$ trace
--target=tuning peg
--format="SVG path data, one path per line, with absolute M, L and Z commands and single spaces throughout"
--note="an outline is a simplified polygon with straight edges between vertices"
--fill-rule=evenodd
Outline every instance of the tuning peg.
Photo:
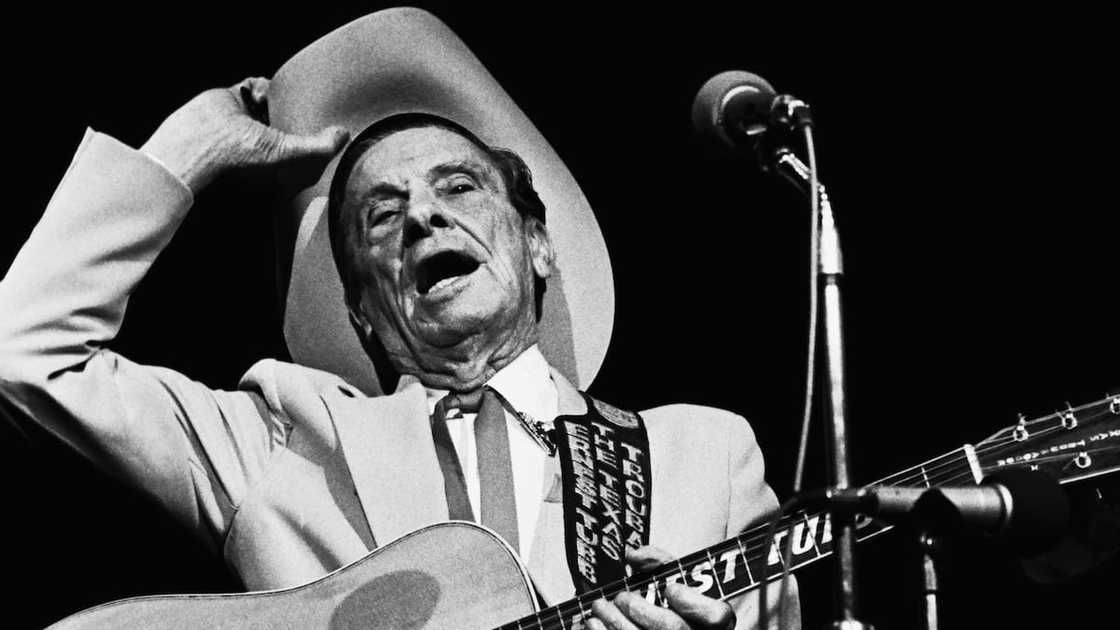
M 1109 411 L 1114 415 L 1120 415 L 1120 387 L 1114 387 L 1107 391 L 1106 394 L 1109 399 Z
M 1078 422 L 1071 404 L 1067 400 L 1066 405 L 1066 410 L 1058 413 L 1061 419 L 1061 423 L 1064 428 L 1068 430 L 1072 430 L 1077 426 Z

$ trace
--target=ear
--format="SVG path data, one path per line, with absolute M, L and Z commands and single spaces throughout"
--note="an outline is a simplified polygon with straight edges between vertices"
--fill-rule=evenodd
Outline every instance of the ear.
M 528 218 L 525 223 L 526 237 L 534 270 L 537 276 L 543 279 L 551 276 L 554 268 L 555 260 L 555 252 L 549 234 L 545 225 L 535 218 Z

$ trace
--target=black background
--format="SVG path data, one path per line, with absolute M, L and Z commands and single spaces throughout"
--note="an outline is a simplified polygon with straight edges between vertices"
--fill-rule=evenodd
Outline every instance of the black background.
M 840 218 L 846 257 L 845 309 L 854 478 L 865 482 L 986 436 L 1015 421 L 1017 412 L 1041 416 L 1064 404 L 1091 402 L 1120 385 L 1116 249 L 1120 234 L 1114 190 L 1113 56 L 1104 16 L 1073 8 L 1005 12 L 948 7 L 834 10 L 727 8 L 692 2 L 606 11 L 595 4 L 551 3 L 536 8 L 425 3 L 466 41 L 562 155 L 594 207 L 610 247 L 618 295 L 613 345 L 591 393 L 624 407 L 641 408 L 669 402 L 696 402 L 732 409 L 750 418 L 767 457 L 769 479 L 781 496 L 789 494 L 803 386 L 808 212 L 793 189 L 699 143 L 689 129 L 690 100 L 707 77 L 726 69 L 748 69 L 814 105 L 820 168 Z M 36 221 L 87 125 L 138 147 L 170 111 L 202 89 L 272 72 L 303 45 L 377 6 L 243 7 L 230 3 L 126 10 L 34 8 L 27 19 L 11 22 L 5 52 L 7 183 L 0 230 L 0 270 L 5 268 Z M 16 628 L 40 626 L 95 603 L 137 594 L 237 589 L 221 564 L 168 519 L 36 431 L 2 423 L 5 566 L 16 591 L 5 597 Z M 285 355 L 275 301 L 268 178 L 223 180 L 206 192 L 133 300 L 117 349 L 134 359 L 175 368 L 215 387 L 230 387 L 257 358 Z M 1025 578 L 1013 557 L 992 546 L 972 543 L 955 553 L 945 604 L 956 627 L 1108 626 L 1120 572 L 1114 562 L 1063 585 L 1037 585 Z M 906 536 L 890 535 L 860 547 L 863 617 L 882 628 L 919 626 L 918 561 Z M 801 572 L 805 628 L 818 628 L 831 618 L 830 561 Z M 809 485 L 821 485 L 823 449 L 819 427 L 813 436 Z

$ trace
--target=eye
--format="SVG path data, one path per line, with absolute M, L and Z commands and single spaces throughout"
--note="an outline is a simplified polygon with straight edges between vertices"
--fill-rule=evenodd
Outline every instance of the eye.
M 447 180 L 441 187 L 445 194 L 456 195 L 464 194 L 479 189 L 474 179 L 466 175 L 460 174 Z
M 389 201 L 379 201 L 370 205 L 367 216 L 367 222 L 370 228 L 385 224 L 400 214 L 399 204 Z
M 371 227 L 381 225 L 387 222 L 396 215 L 399 214 L 395 211 L 384 211 L 386 212 L 374 213 L 370 222 Z

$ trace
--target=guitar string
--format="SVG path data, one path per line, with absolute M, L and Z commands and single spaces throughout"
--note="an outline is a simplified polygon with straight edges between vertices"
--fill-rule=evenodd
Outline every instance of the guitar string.
M 1022 447 L 1026 442 L 1049 434 L 1055 432 L 1065 430 L 1064 427 L 1059 426 L 1047 429 L 1043 429 L 1032 434 L 1030 434 L 1026 440 L 1018 440 L 1013 437 L 1007 438 L 1001 442 L 993 443 L 976 447 L 975 451 L 977 455 L 989 455 L 996 451 L 1003 450 L 1019 445 Z
M 959 464 L 959 461 L 953 461 L 953 456 L 958 453 L 954 451 L 887 478 L 877 483 L 889 481 L 896 484 L 917 480 L 920 474 L 912 475 L 906 480 L 906 473 L 910 470 L 925 468 L 926 478 L 929 486 L 945 485 L 944 481 L 973 481 L 970 468 L 962 472 L 954 471 L 936 472 L 940 469 Z M 1066 428 L 1062 425 L 1036 431 L 1026 440 L 1017 440 L 1013 437 L 987 443 L 973 449 L 977 456 L 990 454 L 1016 446 L 1023 447 L 1022 443 Z M 1084 425 L 1095 421 L 1106 415 L 1102 410 L 1101 414 L 1079 419 L 1079 424 Z M 755 539 L 748 539 L 747 548 L 749 552 L 762 551 L 763 544 L 754 545 Z M 1073 409 L 1074 413 L 1096 405 L 1102 405 L 1109 400 Z M 799 520 L 807 517 L 807 513 L 798 513 L 790 516 Z M 1043 419 L 1060 418 L 1063 412 L 1057 412 Z M 1035 458 L 1044 460 L 1059 459 L 1064 456 L 1057 455 L 1052 457 Z M 951 460 L 933 466 L 929 464 L 945 459 Z M 819 553 L 818 557 L 823 557 L 824 553 Z M 675 570 L 670 574 L 676 574 Z
M 977 455 L 986 454 L 995 449 L 1017 444 L 1024 445 L 1028 442 L 1057 431 L 1066 431 L 1071 430 L 1061 425 L 1046 428 L 1028 434 L 1027 438 L 1023 440 L 1018 440 L 1012 436 L 987 443 L 982 443 L 975 448 Z M 1103 413 L 1098 416 L 1080 419 L 1077 426 L 1083 427 L 1101 419 L 1107 414 Z
M 993 442 L 974 447 L 973 451 L 977 458 L 984 457 L 988 457 L 1002 450 L 1015 447 L 1017 445 L 1021 446 L 1023 442 L 1012 438 L 1008 438 L 999 442 Z M 952 465 L 952 461 L 950 463 L 927 467 L 926 472 L 931 480 L 937 477 L 939 470 L 947 465 Z M 1032 437 L 1040 437 L 1058 429 L 1058 428 L 1037 431 Z M 932 483 L 929 485 L 936 485 Z
M 735 560 L 737 574 L 744 566 L 750 573 L 757 572 L 757 567 L 752 571 L 749 562 L 752 558 L 758 561 L 765 546 L 764 534 L 744 538 L 750 531 L 738 537 L 730 539 L 712 547 L 681 558 L 654 571 L 636 582 L 622 581 L 610 584 L 584 594 L 577 598 L 545 610 L 533 616 L 539 618 L 543 615 L 556 615 L 558 620 L 552 621 L 542 618 L 537 622 L 542 629 L 550 630 L 568 626 L 562 619 L 581 618 L 590 601 L 603 597 L 609 598 L 626 590 L 641 589 L 662 581 L 669 577 L 685 573 L 686 567 L 694 566 L 708 555 L 721 555 L 720 547 L 732 548 L 738 545 L 743 553 L 737 554 Z M 800 520 L 813 517 L 805 513 L 798 513 L 786 518 Z M 958 479 L 968 479 L 971 475 L 967 472 L 957 474 Z M 830 554 L 830 550 L 819 553 L 818 558 Z M 782 573 L 778 573 L 770 578 L 777 579 Z M 696 561 L 688 561 L 691 556 L 696 556 Z M 751 579 L 752 585 L 758 584 Z
M 989 458 L 1000 452 L 1005 452 L 1009 449 L 1016 448 L 1022 448 L 1024 441 L 1017 440 L 1013 438 L 1008 438 L 1000 442 L 979 446 L 974 448 L 974 452 L 978 459 L 983 456 Z M 1044 436 L 1050 433 L 1064 429 L 1064 427 L 1052 427 L 1052 428 L 1040 430 L 1031 435 L 1028 439 L 1029 440 Z M 935 475 L 930 476 L 931 485 L 937 485 L 944 480 L 936 475 Z M 935 476 L 938 480 L 937 484 L 932 482 Z
M 974 447 L 977 455 L 985 454 L 994 449 L 998 449 L 1011 445 L 1017 445 L 1026 446 L 1026 443 L 1054 432 L 1059 431 L 1070 430 L 1064 427 L 1058 426 L 1040 430 L 1030 433 L 1026 439 L 1022 440 L 1011 437 L 1002 438 L 990 442 L 982 443 Z
M 1028 428 L 1041 422 L 1059 420 L 1066 414 L 1072 414 L 1080 427 L 1097 422 L 1110 415 L 1115 415 L 1105 406 L 1112 403 L 1116 399 L 1111 397 L 1106 399 L 1078 407 L 1055 412 L 1047 416 L 1024 422 L 1017 426 Z M 1034 432 L 1028 432 L 1031 437 L 1057 430 L 1064 429 L 1064 425 L 1060 425 Z M 999 438 L 1003 444 L 1009 441 L 1017 441 L 1012 435 Z M 1096 407 L 1100 407 L 1092 412 L 1077 418 L 1078 414 L 1088 409 L 1092 409 Z M 986 444 L 982 441 L 981 445 Z
M 764 536 L 744 537 L 747 533 L 696 553 L 679 559 L 661 570 L 657 570 L 635 583 L 619 583 L 608 585 L 585 594 L 572 601 L 542 612 L 551 612 L 558 615 L 558 621 L 541 627 L 549 629 L 567 627 L 561 619 L 581 619 L 589 602 L 602 597 L 609 598 L 625 590 L 640 589 L 662 581 L 668 577 L 686 573 L 686 567 L 695 567 L 702 560 L 709 560 L 714 555 L 721 555 L 721 548 L 739 546 L 742 553 L 736 555 L 736 560 L 741 559 L 743 567 L 750 571 L 749 563 L 752 558 L 757 561 L 764 548 Z M 928 478 L 932 485 L 937 485 L 945 481 L 972 481 L 971 471 L 967 467 L 954 472 L 946 472 Z M 912 475 L 907 479 L 904 471 L 883 479 L 888 481 L 893 477 L 904 477 L 893 482 L 900 483 L 915 481 L 921 477 L 920 473 Z M 751 579 L 751 584 L 724 595 L 725 599 L 756 586 L 758 582 Z M 804 521 L 813 517 L 807 513 L 801 512 L 782 519 Z M 929 461 L 951 458 L 955 455 L 959 467 L 961 456 L 955 451 Z M 818 546 L 816 559 L 830 554 L 831 550 L 821 552 Z M 781 572 L 770 577 L 769 581 L 779 579 Z M 943 468 L 951 465 L 955 462 L 946 462 L 938 467 Z M 998 450 L 998 447 L 985 450 Z M 741 567 L 736 567 L 737 574 Z M 815 530 L 811 535 L 816 536 Z
M 686 556 L 667 566 L 671 569 L 662 575 L 655 571 L 645 578 L 633 583 L 626 580 L 620 583 L 609 584 L 581 595 L 575 599 L 541 611 L 532 616 L 536 625 L 542 628 L 561 628 L 565 626 L 563 621 L 546 621 L 543 616 L 555 616 L 571 619 L 574 613 L 582 613 L 586 599 L 594 600 L 601 596 L 610 597 L 624 590 L 646 587 L 651 583 L 672 575 L 679 570 L 672 565 L 692 564 L 684 561 L 690 556 Z M 749 558 L 764 549 L 764 534 L 755 534 L 752 538 L 749 531 L 738 536 L 718 544 L 704 551 L 726 546 L 731 547 L 738 546 L 742 553 L 738 556 L 749 571 Z M 893 477 L 904 477 L 909 471 L 921 468 L 921 464 L 881 480 L 886 481 Z M 955 455 L 962 457 L 955 451 L 930 460 L 926 464 Z M 788 516 L 783 520 L 801 519 L 806 513 L 799 513 Z M 522 628 L 520 620 L 515 627 L 512 623 L 509 627 Z M 922 477 L 919 473 L 912 476 L 913 480 Z
M 575 599 L 532 615 L 535 624 L 543 630 L 554 630 L 570 627 L 563 619 L 578 621 L 584 619 L 584 612 L 591 602 L 601 597 L 609 598 L 626 590 L 635 590 L 663 580 L 668 577 L 684 574 L 686 566 L 695 566 L 696 562 L 686 561 L 688 555 L 659 570 L 655 570 L 647 577 L 636 583 L 628 584 L 619 583 L 611 584 L 584 594 Z M 745 555 L 738 555 L 737 559 L 742 557 L 742 565 L 750 571 L 748 556 L 753 556 L 764 548 L 761 537 L 747 538 Z M 751 583 L 730 593 L 724 593 L 724 599 L 732 597 L 757 586 L 758 582 L 751 579 Z M 971 479 L 971 473 L 966 470 L 954 476 L 943 477 L 960 481 L 967 481 Z M 732 547 L 736 539 L 731 539 L 703 551 L 709 556 L 717 547 Z M 801 513 L 786 517 L 800 520 L 808 515 Z M 541 616 L 548 614 L 556 615 L 556 621 L 546 620 Z M 781 572 L 770 577 L 767 581 L 774 581 L 781 577 Z M 830 554 L 831 550 L 819 553 L 816 559 Z M 509 628 L 523 628 L 520 620 L 516 625 L 510 624 Z M 743 568 L 737 565 L 736 572 Z
M 645 587 L 685 571 L 685 566 L 694 566 L 703 558 L 700 554 L 709 557 L 716 548 L 738 546 L 743 553 L 738 555 L 746 569 L 750 570 L 750 556 L 761 553 L 765 547 L 763 534 L 745 538 L 750 531 L 694 554 L 690 554 L 668 565 L 665 571 L 656 570 L 634 584 L 625 580 L 601 587 L 567 602 L 544 610 L 534 615 L 543 630 L 568 627 L 563 619 L 581 619 L 589 602 L 602 597 L 611 597 L 626 590 Z M 889 480 L 895 484 L 916 481 L 924 476 L 932 487 L 947 481 L 972 481 L 971 470 L 936 472 L 941 469 L 960 464 L 961 454 L 953 451 L 875 482 L 881 484 Z M 974 451 L 978 455 L 988 455 L 1024 442 L 1008 437 L 976 447 Z M 1033 432 L 1028 439 L 1040 437 L 1066 427 L 1058 426 Z M 801 511 L 783 519 L 787 521 L 814 518 L 807 513 Z M 540 616 L 547 613 L 557 614 L 557 622 L 545 622 Z M 1036 423 L 1043 420 L 1059 418 L 1063 412 L 1056 413 L 1025 424 Z M 1074 409 L 1073 413 L 1095 405 L 1102 405 L 1111 399 Z M 929 464 L 945 459 L 952 459 L 955 454 L 958 461 L 949 461 L 933 466 Z M 1083 424 L 1099 419 L 1095 417 L 1079 419 Z M 818 547 L 818 558 L 828 555 L 831 551 L 820 552 Z M 693 555 L 697 556 L 696 562 L 685 560 Z M 917 472 L 906 478 L 908 472 L 923 468 Z M 780 573 L 771 577 L 769 581 L 780 577 Z M 522 628 L 520 619 L 516 624 L 516 628 Z
M 932 482 L 934 478 L 942 479 L 937 477 L 939 470 L 947 466 L 953 466 L 957 462 L 951 461 L 933 465 L 937 461 L 958 453 L 953 451 L 947 454 L 932 459 L 878 481 L 873 482 L 868 485 L 880 485 L 909 472 L 924 468 L 926 475 L 931 481 L 931 485 L 937 485 Z M 977 457 L 990 455 L 1001 449 L 1023 444 L 1023 441 L 1016 440 L 1013 436 L 986 443 L 982 443 L 973 449 Z M 1037 438 L 1062 429 L 1062 426 L 1039 430 L 1031 434 L 1028 440 Z M 1085 419 L 1086 424 L 1093 419 Z M 890 481 L 897 485 L 898 481 Z
M 1058 411 L 1046 416 L 1023 422 L 1020 426 L 1028 428 L 1041 422 L 1059 420 L 1065 414 L 1073 414 L 1079 426 L 1084 426 L 1098 421 L 1112 413 L 1105 407 L 1115 399 L 1112 397 L 1063 411 Z M 981 449 L 991 444 L 1004 444 L 1020 441 L 1015 439 L 1013 433 L 1008 436 L 1003 436 L 991 441 L 981 442 L 977 448 Z M 1066 428 L 1060 425 L 1029 433 L 1028 439 L 1057 430 Z M 1092 410 L 1096 407 L 1100 407 L 1092 413 L 1077 418 L 1078 414 L 1087 410 Z
M 615 583 L 587 593 L 573 600 L 542 612 L 555 613 L 558 617 L 556 623 L 550 622 L 540 627 L 548 629 L 568 627 L 562 619 L 582 619 L 587 603 L 601 597 L 611 597 L 625 590 L 647 587 L 666 578 L 684 574 L 686 567 L 693 567 L 714 555 L 721 555 L 717 548 L 739 546 L 743 554 L 736 555 L 748 571 L 751 558 L 762 552 L 765 546 L 763 536 L 745 537 L 750 531 L 737 537 L 677 560 L 662 570 L 657 570 L 635 583 Z M 953 451 L 907 470 L 890 476 L 876 483 L 890 482 L 897 485 L 919 480 L 923 476 L 921 472 L 906 475 L 911 471 L 925 467 L 925 477 L 930 486 L 943 485 L 945 481 L 972 481 L 972 476 L 966 460 L 964 471 L 960 466 L 963 454 Z M 977 454 L 985 454 L 1004 449 L 1020 442 L 1011 438 L 1002 444 L 996 444 L 977 449 Z M 802 512 L 791 515 L 782 520 L 804 520 L 813 517 L 807 513 Z M 941 472 L 931 475 L 931 471 L 955 465 L 957 470 Z M 1062 427 L 1057 427 L 1034 433 L 1038 437 Z M 752 584 L 739 589 L 737 593 L 758 585 L 752 579 Z M 818 558 L 828 555 L 832 550 L 821 552 L 818 547 Z M 951 459 L 934 467 L 927 465 L 945 459 Z M 780 572 L 767 581 L 775 580 L 780 577 Z M 696 556 L 695 560 L 688 560 L 692 556 Z M 725 598 L 733 596 L 725 593 Z
M 699 552 L 685 556 L 633 583 L 627 581 L 609 584 L 584 594 L 577 598 L 540 612 L 535 617 L 542 615 L 557 615 L 557 622 L 541 620 L 541 627 L 547 629 L 567 627 L 563 619 L 581 618 L 588 602 L 603 597 L 609 598 L 625 590 L 641 589 L 670 577 L 685 572 L 685 568 L 693 566 L 710 554 L 721 555 L 721 547 L 739 547 L 741 551 L 734 560 L 738 566 L 740 557 L 745 568 L 750 572 L 750 559 L 758 560 L 765 548 L 765 534 L 750 536 L 751 531 Z M 942 468 L 956 463 L 957 467 L 955 474 L 936 474 L 937 482 L 927 475 L 932 484 L 950 479 L 961 480 L 971 480 L 971 474 L 968 470 L 963 454 L 954 451 L 931 460 L 926 464 L 951 457 L 957 461 L 940 464 Z M 911 474 L 907 477 L 908 470 L 890 476 L 876 483 L 891 482 L 897 485 L 916 481 L 922 478 L 921 472 Z M 794 513 L 782 520 L 801 520 L 813 517 L 807 513 Z M 828 554 L 832 550 L 819 553 L 818 558 Z M 770 579 L 777 579 L 782 573 L 777 573 Z M 688 560 L 696 555 L 696 562 Z M 909 470 L 923 467 L 919 465 Z

